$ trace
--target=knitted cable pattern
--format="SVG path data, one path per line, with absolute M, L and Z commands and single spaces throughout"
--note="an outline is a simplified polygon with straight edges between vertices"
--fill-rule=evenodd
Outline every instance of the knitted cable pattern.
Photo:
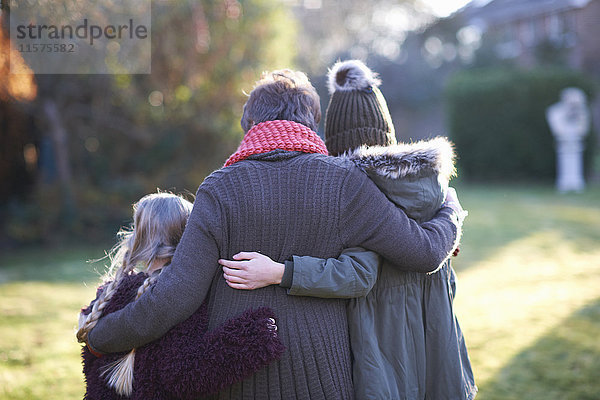
M 317 153 L 328 155 L 328 152 L 324 142 L 314 131 L 304 125 L 292 121 L 282 120 L 274 120 L 260 123 L 251 128 L 246 134 L 236 152 L 230 156 L 224 165 L 226 167 L 245 159 L 253 155 L 266 153 L 277 149 L 289 151 L 298 151 L 306 153 Z

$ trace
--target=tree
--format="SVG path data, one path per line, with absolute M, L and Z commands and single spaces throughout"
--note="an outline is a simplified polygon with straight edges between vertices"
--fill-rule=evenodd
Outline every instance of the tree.
M 182 1 L 164 0 L 152 4 L 152 73 L 148 75 L 36 75 L 37 96 L 26 109 L 33 127 L 30 141 L 21 145 L 33 147 L 39 156 L 32 172 L 37 184 L 27 192 L 25 203 L 4 199 L 2 207 L 4 214 L 2 230 L 15 240 L 50 240 L 60 238 L 60 233 L 78 233 L 93 237 L 93 232 L 113 231 L 129 217 L 130 204 L 146 193 L 160 188 L 194 192 L 205 176 L 220 166 L 227 155 L 234 151 L 242 135 L 239 124 L 245 92 L 249 92 L 261 71 L 291 65 L 295 55 L 293 43 L 295 25 L 286 7 L 277 1 L 259 0 Z M 52 1 L 53 9 L 40 8 L 39 13 L 50 13 L 62 8 L 68 10 L 71 0 Z M 37 221 L 33 237 L 21 235 L 32 221 Z M 102 2 L 110 8 L 111 0 Z

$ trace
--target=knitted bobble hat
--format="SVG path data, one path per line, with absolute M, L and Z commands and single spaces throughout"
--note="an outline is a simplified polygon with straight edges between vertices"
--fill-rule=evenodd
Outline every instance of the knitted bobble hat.
M 330 155 L 338 155 L 364 145 L 377 145 L 386 146 L 396 144 L 395 131 L 385 99 L 378 88 L 381 82 L 377 77 L 365 64 L 358 60 L 348 60 L 336 63 L 328 72 L 328 85 L 331 98 L 326 112 L 325 131 L 325 142 Z

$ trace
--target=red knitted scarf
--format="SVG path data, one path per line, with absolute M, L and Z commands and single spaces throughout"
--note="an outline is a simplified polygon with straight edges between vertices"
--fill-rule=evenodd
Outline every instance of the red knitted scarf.
M 279 149 L 289 151 L 298 151 L 306 153 L 317 153 L 328 155 L 328 152 L 324 142 L 314 131 L 303 125 L 292 121 L 282 120 L 274 120 L 260 123 L 251 128 L 244 137 L 236 152 L 229 157 L 224 166 L 226 167 L 247 158 L 252 155 L 265 153 Z

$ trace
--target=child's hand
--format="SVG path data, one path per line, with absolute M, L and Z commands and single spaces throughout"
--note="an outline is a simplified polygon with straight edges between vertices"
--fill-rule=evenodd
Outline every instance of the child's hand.
M 220 259 L 218 262 L 223 265 L 224 277 L 230 287 L 237 289 L 244 289 L 248 290 L 260 288 L 273 284 L 280 284 L 285 268 L 284 264 L 278 263 L 273 261 L 269 257 L 256 252 L 240 252 L 232 257 L 236 261 Z

